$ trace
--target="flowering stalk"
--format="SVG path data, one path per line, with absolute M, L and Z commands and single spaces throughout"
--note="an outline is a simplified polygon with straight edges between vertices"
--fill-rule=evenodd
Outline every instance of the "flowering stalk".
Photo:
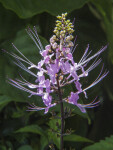
M 63 141 L 64 127 L 64 111 L 63 104 L 62 95 L 59 83 L 59 77 L 57 77 L 56 81 L 57 79 L 57 84 L 59 96 L 60 103 L 61 111 L 61 130 L 60 137 L 61 135 L 61 140 L 60 143 L 61 141 L 60 145 L 60 149 L 63 150 Z
M 45 115 L 49 110 L 49 108 L 53 107 L 59 104 L 60 104 L 61 108 L 61 148 L 59 149 L 63 150 L 63 145 L 64 125 L 64 114 L 63 103 L 66 102 L 76 106 L 84 113 L 86 112 L 86 108 L 92 108 L 98 106 L 99 102 L 95 100 L 88 104 L 82 104 L 78 103 L 80 93 L 84 93 L 86 99 L 87 97 L 88 99 L 86 91 L 95 85 L 103 79 L 108 73 L 108 71 L 105 71 L 102 75 L 103 67 L 103 66 L 96 80 L 87 87 L 83 89 L 81 84 L 80 82 L 81 78 L 86 78 L 93 69 L 99 65 L 102 60 L 98 58 L 101 53 L 108 47 L 106 46 L 101 48 L 97 53 L 90 57 L 91 51 L 88 52 L 89 48 L 89 44 L 87 47 L 82 57 L 78 63 L 75 62 L 72 55 L 75 50 L 76 47 L 72 41 L 73 37 L 72 33 L 74 32 L 73 27 L 74 27 L 70 20 L 66 20 L 67 13 L 66 13 L 59 16 L 57 17 L 56 26 L 54 30 L 54 34 L 50 39 L 50 44 L 45 47 L 45 50 L 43 47 L 41 43 L 35 27 L 34 27 L 32 31 L 28 26 L 27 32 L 36 45 L 42 57 L 41 61 L 36 65 L 29 60 L 13 45 L 13 46 L 20 55 L 21 56 L 19 56 L 14 53 L 9 53 L 10 55 L 14 57 L 16 61 L 14 63 L 19 67 L 27 72 L 31 75 L 35 77 L 35 83 L 31 83 L 25 79 L 21 76 L 22 80 L 17 79 L 15 80 L 9 79 L 9 83 L 16 87 L 29 93 L 30 95 L 29 97 L 33 95 L 41 96 L 45 107 L 40 107 L 33 104 L 29 107 L 28 106 L 29 111 L 35 111 L 44 110 Z M 75 91 L 70 92 L 68 97 L 64 97 L 62 88 L 69 84 L 71 84 L 74 83 L 75 87 Z M 59 99 L 54 101 L 53 97 L 53 93 L 57 93 L 59 97 Z M 37 70 L 37 74 L 35 74 L 32 70 L 33 67 Z M 95 59 L 91 65 L 89 65 L 89 62 L 94 59 L 95 57 Z M 27 67 L 22 63 L 25 63 L 30 66 Z

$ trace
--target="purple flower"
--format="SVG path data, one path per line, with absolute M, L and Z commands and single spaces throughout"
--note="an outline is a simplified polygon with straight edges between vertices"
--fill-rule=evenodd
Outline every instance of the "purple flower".
M 91 56 L 91 51 L 89 51 L 89 44 L 85 51 L 82 57 L 78 63 L 74 61 L 73 57 L 73 53 L 75 49 L 75 47 L 72 41 L 73 37 L 72 34 L 74 30 L 73 31 L 73 26 L 71 22 L 66 20 L 66 14 L 62 14 L 61 18 L 58 16 L 59 21 L 57 20 L 56 22 L 57 24 L 54 31 L 55 34 L 50 38 L 50 44 L 45 47 L 45 50 L 43 47 L 38 36 L 35 26 L 33 29 L 33 31 L 29 28 L 28 27 L 27 32 L 36 45 L 42 57 L 42 58 L 38 64 L 38 65 L 33 64 L 30 60 L 29 60 L 13 45 L 13 46 L 20 55 L 20 56 L 17 55 L 13 53 L 9 54 L 14 57 L 16 61 L 15 60 L 15 64 L 36 78 L 35 80 L 35 84 L 33 84 L 27 81 L 21 76 L 22 77 L 22 81 L 9 79 L 9 83 L 16 87 L 29 93 L 31 97 L 33 95 L 41 96 L 45 107 L 39 107 L 34 105 L 34 104 L 29 107 L 29 110 L 32 111 L 45 110 L 46 114 L 50 108 L 58 104 L 60 102 L 58 101 L 53 99 L 53 93 L 57 91 L 58 91 L 57 79 L 59 80 L 59 84 L 60 88 L 64 87 L 69 84 L 74 83 L 75 85 L 75 91 L 71 92 L 68 97 L 64 98 L 63 99 L 64 102 L 67 102 L 76 106 L 84 113 L 86 112 L 85 108 L 89 108 L 96 107 L 100 101 L 96 102 L 95 101 L 95 100 L 89 104 L 79 104 L 78 102 L 80 93 L 84 93 L 86 98 L 87 98 L 86 91 L 95 85 L 103 79 L 108 73 L 108 71 L 105 71 L 102 75 L 103 67 L 102 68 L 100 73 L 96 80 L 91 84 L 87 87 L 82 89 L 81 78 L 85 78 L 88 77 L 90 71 L 91 71 L 100 64 L 101 60 L 101 59 L 98 58 L 101 53 L 108 47 L 106 46 L 101 48 L 98 52 Z M 34 68 L 37 70 L 37 74 L 36 74 L 32 72 L 32 68 Z M 25 63 L 29 65 L 28 69 L 23 63 Z M 91 60 L 94 60 L 92 64 L 88 65 Z M 34 89 L 34 91 L 31 90 Z M 64 19 L 63 21 L 61 20 Z
M 78 93 L 75 93 L 71 92 L 71 96 L 68 98 L 69 102 L 70 103 L 77 106 L 77 108 L 78 106 L 80 110 L 85 113 L 86 111 L 84 107 L 76 101 L 80 100 L 79 99 L 79 97 Z

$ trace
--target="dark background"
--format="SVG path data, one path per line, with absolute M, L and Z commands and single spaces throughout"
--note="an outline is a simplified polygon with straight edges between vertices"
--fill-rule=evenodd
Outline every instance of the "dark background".
M 25 31 L 28 26 L 32 27 L 36 25 L 38 33 L 44 46 L 49 42 L 49 38 L 52 36 L 55 25 L 56 16 L 62 13 L 68 12 L 68 17 L 72 22 L 75 17 L 75 31 L 74 36 L 78 35 L 76 43 L 78 44 L 73 56 L 76 62 L 79 61 L 88 43 L 90 46 L 90 51 L 92 48 L 92 54 L 96 53 L 102 46 L 109 45 L 105 52 L 100 56 L 103 60 L 102 64 L 92 71 L 86 79 L 82 81 L 83 88 L 85 87 L 95 80 L 99 73 L 103 63 L 104 63 L 104 69 L 109 70 L 109 73 L 105 79 L 97 85 L 88 91 L 88 101 L 82 95 L 80 101 L 86 103 L 90 102 L 97 96 L 101 102 L 100 106 L 92 109 L 88 109 L 86 114 L 81 113 L 79 109 L 70 105 L 66 105 L 70 108 L 74 109 L 72 117 L 65 120 L 65 130 L 69 129 L 73 129 L 73 134 L 65 137 L 65 148 L 68 150 L 113 150 L 113 79 L 112 77 L 113 73 L 113 0 L 42 0 L 0 0 L 0 49 L 6 49 L 8 52 L 15 51 L 11 44 L 13 42 L 24 55 L 32 61 L 37 64 L 40 59 L 40 56 L 36 47 Z M 12 57 L 1 51 L 0 52 L 0 150 L 48 150 L 50 149 L 48 145 L 54 143 L 55 149 L 59 149 L 59 138 L 53 133 L 48 130 L 51 128 L 56 128 L 57 119 L 51 119 L 51 113 L 44 115 L 43 111 L 41 112 L 28 112 L 27 109 L 28 103 L 34 103 L 38 105 L 42 104 L 41 98 L 35 96 L 28 98 L 28 94 L 8 84 L 7 77 L 14 79 L 19 77 L 19 73 L 31 82 L 35 80 L 32 77 L 22 70 L 14 65 L 12 61 Z M 73 85 L 65 89 L 65 93 L 73 90 Z M 59 106 L 54 109 L 59 114 Z

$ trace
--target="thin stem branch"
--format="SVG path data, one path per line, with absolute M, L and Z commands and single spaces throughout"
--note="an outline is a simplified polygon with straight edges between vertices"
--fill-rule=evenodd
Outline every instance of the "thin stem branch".
M 59 83 L 59 78 L 57 75 L 57 79 L 58 93 L 60 102 L 61 114 L 61 132 L 60 139 L 61 137 L 60 144 L 60 150 L 63 150 L 63 145 L 64 147 L 63 141 L 64 127 L 64 112 L 63 103 L 61 89 Z

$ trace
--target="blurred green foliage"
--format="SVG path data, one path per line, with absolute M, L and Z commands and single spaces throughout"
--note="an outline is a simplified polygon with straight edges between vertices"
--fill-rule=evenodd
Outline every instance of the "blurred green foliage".
M 101 141 L 94 144 L 83 149 L 84 150 L 102 150 L 100 149 L 105 150 L 111 150 L 113 147 L 113 136 L 109 137 L 108 139 L 108 136 L 105 140 L 101 140 Z
M 12 41 L 25 56 L 36 64 L 41 59 L 37 48 L 30 38 L 26 33 L 25 28 L 36 25 L 38 33 L 44 46 L 49 42 L 49 38 L 52 36 L 52 32 L 55 25 L 55 16 L 65 12 L 69 13 L 68 17 L 73 21 L 75 17 L 75 35 L 77 35 L 77 42 L 78 46 L 74 54 L 74 57 L 77 62 L 80 59 L 88 43 L 90 44 L 90 49 L 92 49 L 94 53 L 104 45 L 108 44 L 108 49 L 101 55 L 106 68 L 110 71 L 109 75 L 104 80 L 89 91 L 88 94 L 89 99 L 87 101 L 81 96 L 80 101 L 87 103 L 94 99 L 96 94 L 101 101 L 101 105 L 96 108 L 88 110 L 86 114 L 82 114 L 79 109 L 71 105 L 64 104 L 73 110 L 73 116 L 65 120 L 65 129 L 73 129 L 73 134 L 65 137 L 65 149 L 88 150 L 112 150 L 113 148 L 113 126 L 113 122 L 112 118 L 113 114 L 113 77 L 112 79 L 113 71 L 113 0 L 56 0 L 18 0 L 0 0 L 0 49 L 5 49 L 10 52 L 15 50 L 11 45 Z M 51 113 L 44 115 L 43 112 L 30 112 L 26 111 L 27 107 L 30 103 L 34 103 L 37 105 L 42 105 L 41 98 L 34 96 L 28 99 L 28 94 L 13 87 L 7 83 L 7 77 L 14 78 L 12 79 L 19 78 L 19 73 L 31 82 L 35 80 L 32 77 L 13 64 L 11 57 L 1 51 L 0 52 L 0 150 L 50 150 L 49 145 L 55 143 L 55 149 L 59 149 L 59 137 L 55 135 L 55 133 L 50 131 L 51 128 L 56 128 L 56 119 L 51 119 Z M 83 86 L 85 87 L 99 75 L 100 66 L 90 73 L 87 80 L 83 81 Z M 69 86 L 66 89 L 65 95 L 69 90 L 74 90 L 73 86 Z M 53 109 L 50 110 L 59 113 L 59 105 Z

